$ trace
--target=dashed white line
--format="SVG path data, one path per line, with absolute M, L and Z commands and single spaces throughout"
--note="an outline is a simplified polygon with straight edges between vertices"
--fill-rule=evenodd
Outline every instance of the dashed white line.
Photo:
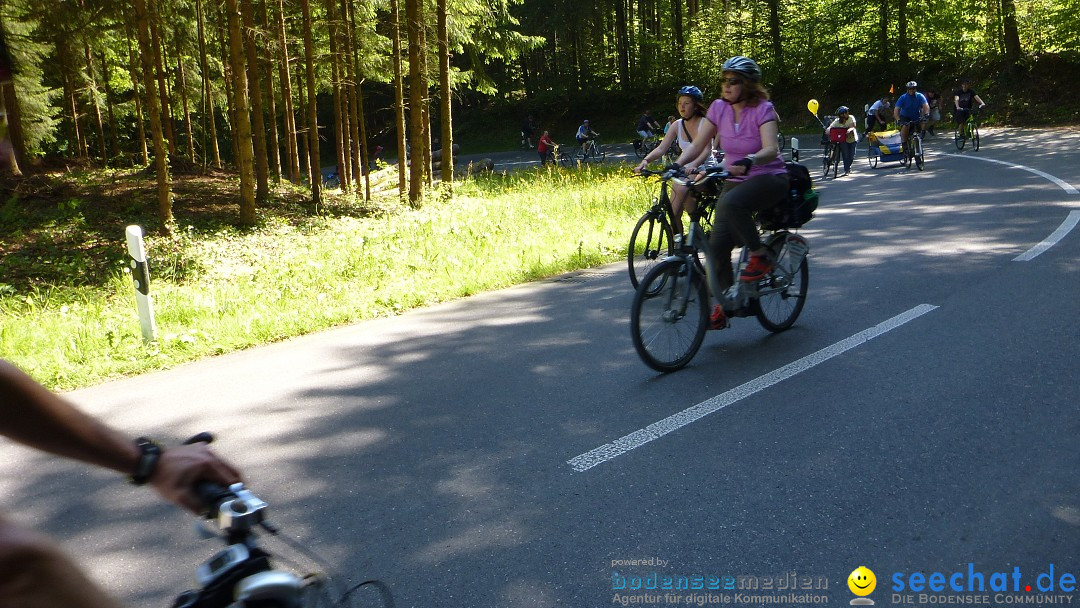
M 692 423 L 702 418 L 841 354 L 938 308 L 934 305 L 922 304 L 903 313 L 762 376 L 611 442 L 570 459 L 568 463 L 575 472 L 582 472 L 619 456 Z

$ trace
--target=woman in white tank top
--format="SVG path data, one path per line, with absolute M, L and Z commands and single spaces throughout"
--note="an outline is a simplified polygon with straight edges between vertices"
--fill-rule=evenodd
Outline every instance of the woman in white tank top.
M 699 125 L 703 121 L 707 110 L 701 90 L 695 86 L 683 86 L 677 93 L 677 108 L 681 118 L 671 125 L 660 144 L 652 151 L 635 167 L 634 172 L 639 173 L 652 162 L 660 159 L 672 145 L 678 145 L 680 149 L 685 149 L 696 139 Z M 681 234 L 683 229 L 682 216 L 684 209 L 689 212 L 693 210 L 696 203 L 693 197 L 688 197 L 686 187 L 672 184 L 671 204 L 673 213 L 672 228 L 676 234 Z M 712 146 L 706 146 L 698 157 L 684 166 L 688 170 L 695 168 L 709 156 Z

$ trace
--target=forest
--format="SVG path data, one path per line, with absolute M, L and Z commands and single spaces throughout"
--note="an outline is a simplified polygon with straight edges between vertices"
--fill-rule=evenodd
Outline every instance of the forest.
M 239 224 L 252 224 L 273 183 L 285 180 L 308 187 L 313 203 L 322 198 L 322 168 L 337 165 L 344 192 L 370 198 L 367 166 L 378 144 L 400 163 L 396 186 L 402 198 L 419 207 L 438 176 L 445 189 L 453 187 L 452 144 L 463 130 L 473 138 L 496 123 L 514 131 L 527 113 L 553 124 L 568 124 L 586 110 L 632 120 L 642 106 L 667 109 L 678 86 L 691 82 L 714 92 L 722 59 L 738 53 L 758 59 L 782 117 L 795 114 L 809 97 L 856 107 L 914 78 L 947 92 L 966 76 L 994 107 L 994 120 L 1011 125 L 1080 122 L 1080 89 L 1068 75 L 1080 74 L 1080 0 L 654 0 L 4 0 L 0 0 L 0 98 L 11 154 L 4 154 L 6 179 L 72 160 L 96 167 L 146 167 L 156 181 L 158 214 L 166 227 L 173 215 L 169 172 L 224 169 L 239 175 Z M 433 176 L 432 147 L 446 151 Z M 411 149 L 424 161 L 406 163 Z

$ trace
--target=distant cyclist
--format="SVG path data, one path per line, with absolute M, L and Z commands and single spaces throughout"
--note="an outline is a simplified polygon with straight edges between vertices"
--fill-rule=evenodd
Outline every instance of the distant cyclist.
M 521 131 L 523 147 L 528 148 L 532 148 L 532 139 L 534 134 L 533 117 L 529 114 L 522 124 Z
M 643 139 L 649 138 L 657 132 L 662 130 L 662 126 L 656 120 L 652 115 L 650 109 L 646 109 L 643 114 L 639 119 L 636 126 L 636 130 L 639 136 Z
M 918 85 L 916 81 L 909 81 L 906 85 L 907 92 L 897 98 L 894 110 L 894 117 L 901 129 L 901 139 L 904 147 L 910 135 L 912 123 L 916 123 L 929 115 L 930 111 L 927 98 L 917 91 Z
M 135 441 L 74 407 L 65 400 L 43 387 L 13 365 L 0 358 L 0 403 L 4 409 L 0 421 L 0 434 L 32 448 L 128 474 L 131 483 L 151 485 L 165 499 L 196 512 L 201 507 L 192 490 L 197 481 L 205 480 L 227 485 L 240 481 L 240 475 L 232 466 L 220 459 L 203 444 L 161 447 L 144 439 Z M 46 537 L 0 515 L 0 606 L 17 608 L 38 607 L 119 608 L 119 604 L 105 594 L 60 547 Z M 20 474 L 12 469 L 10 475 Z
M 966 122 L 976 102 L 979 109 L 984 108 L 986 104 L 972 88 L 968 79 L 961 80 L 961 89 L 957 91 L 954 96 L 954 103 L 955 107 L 954 116 L 954 120 L 958 125 Z
M 890 107 L 890 100 L 888 96 L 884 96 L 869 106 L 865 120 L 865 130 L 867 133 L 875 131 L 882 131 L 886 130 L 890 115 L 889 111 Z
M 575 138 L 583 153 L 584 153 L 587 143 L 595 139 L 599 134 L 591 129 L 588 119 L 585 119 L 576 132 Z
M 554 162 L 554 149 L 557 144 L 552 139 L 549 133 L 549 131 L 545 130 L 539 140 L 537 150 L 541 165 L 543 165 L 549 162 Z
M 837 118 L 832 121 L 828 127 L 830 130 L 834 128 L 841 128 L 846 129 L 847 133 L 845 141 L 838 144 L 841 151 L 844 165 L 844 175 L 848 175 L 853 161 L 857 141 L 858 137 L 855 118 L 850 115 L 850 109 L 846 106 L 840 106 L 836 111 Z

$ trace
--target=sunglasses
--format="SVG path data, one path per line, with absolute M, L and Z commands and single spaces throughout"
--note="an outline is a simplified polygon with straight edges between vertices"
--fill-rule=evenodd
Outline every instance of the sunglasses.
M 742 79 L 734 77 L 730 77 L 728 78 L 724 78 L 721 82 L 728 85 L 738 85 L 742 84 Z

